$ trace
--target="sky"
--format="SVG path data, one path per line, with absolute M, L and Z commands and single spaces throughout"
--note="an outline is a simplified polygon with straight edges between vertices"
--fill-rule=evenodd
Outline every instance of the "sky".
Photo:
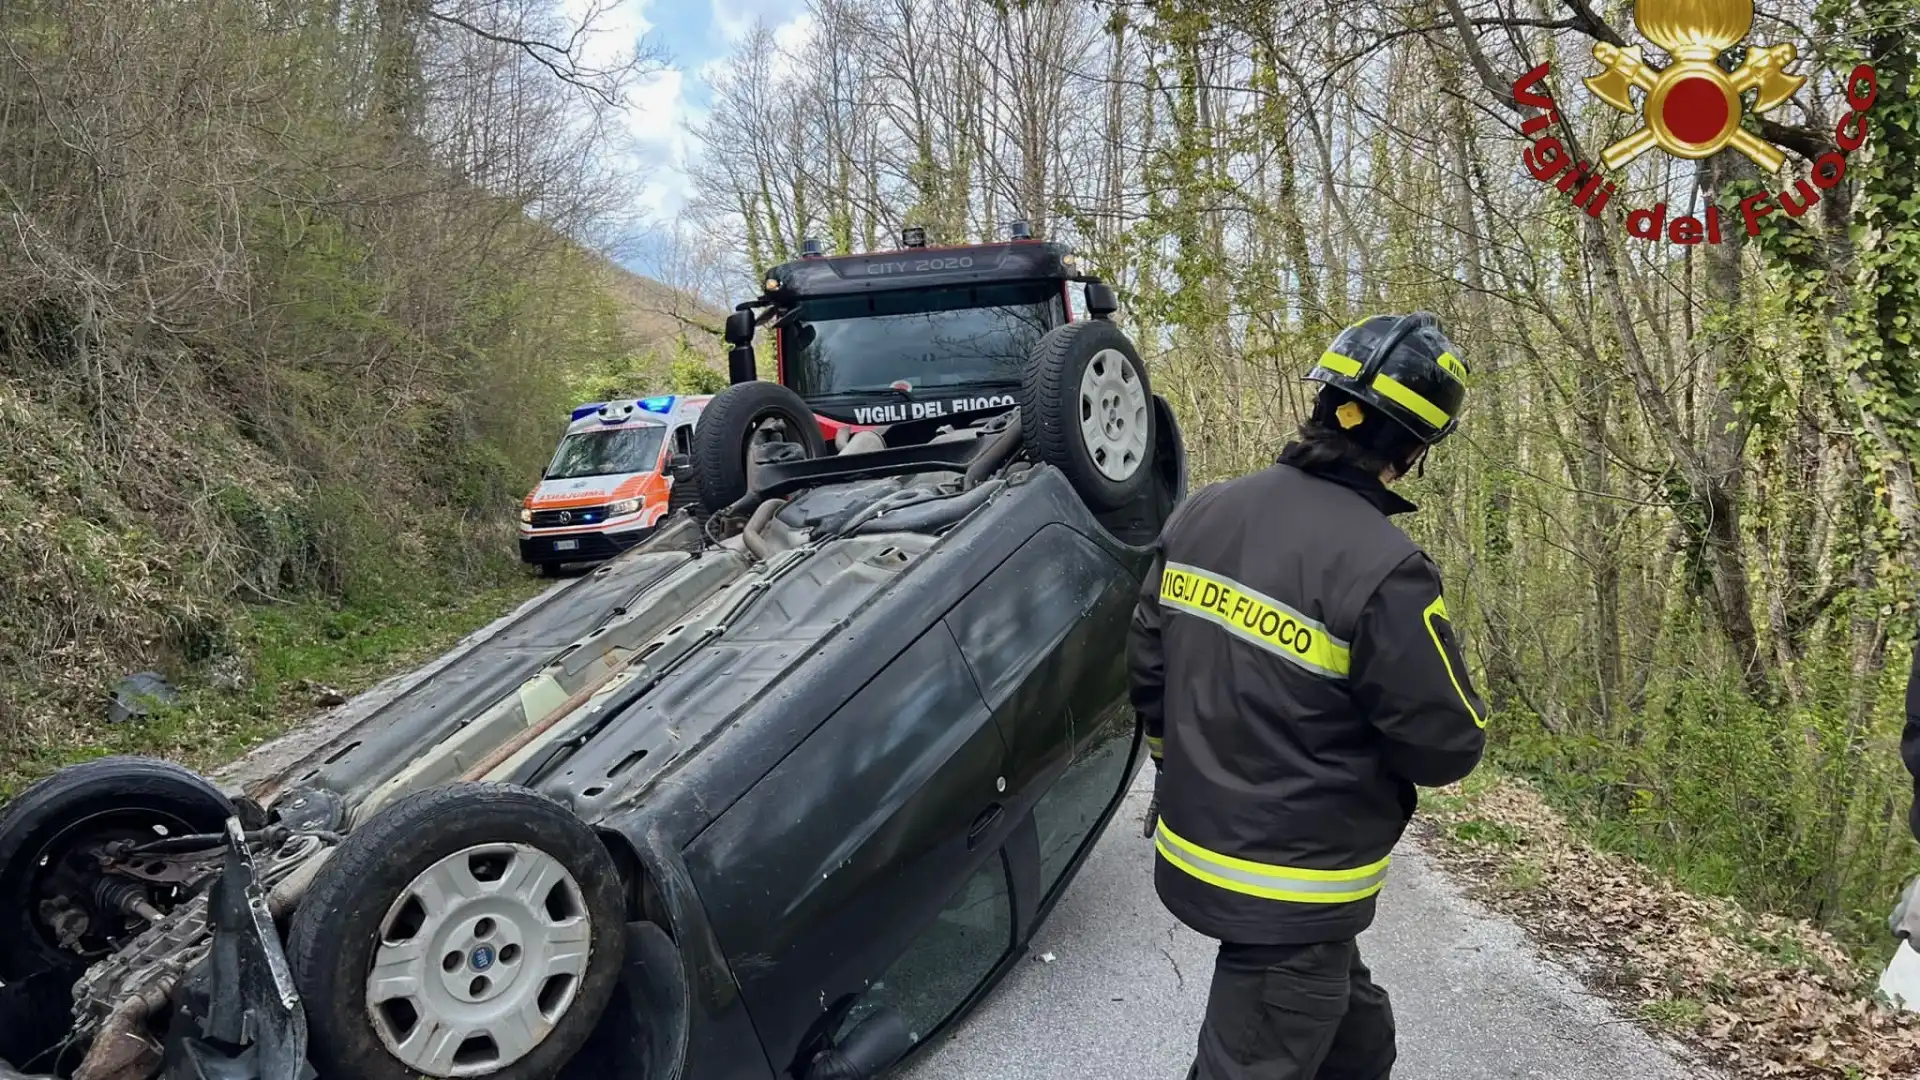
M 759 18 L 789 41 L 804 28 L 810 16 L 793 0 L 563 0 L 563 7 L 576 22 L 595 9 L 603 12 L 595 22 L 598 31 L 584 44 L 588 64 L 632 49 L 638 41 L 653 45 L 668 54 L 666 69 L 636 84 L 629 92 L 623 119 L 634 143 L 632 168 L 645 174 L 640 213 L 657 224 L 669 224 L 690 198 L 690 181 L 700 148 L 687 127 L 704 116 L 711 97 L 702 71 L 716 65 Z M 656 270 L 661 243 L 658 237 L 640 240 L 619 256 L 629 268 L 645 274 Z

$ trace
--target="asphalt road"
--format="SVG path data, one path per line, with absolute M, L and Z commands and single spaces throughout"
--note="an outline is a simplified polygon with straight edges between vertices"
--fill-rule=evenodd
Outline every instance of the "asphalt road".
M 1151 885 L 1152 842 L 1139 836 L 1152 770 L 1142 769 L 1126 802 L 1042 929 L 1028 957 L 955 1031 L 896 1077 L 900 1080 L 1054 1080 L 1064 1077 L 1124 1080 L 1182 1080 L 1191 1059 L 1211 973 L 1213 943 L 1179 925 L 1159 903 Z M 1513 924 L 1466 899 L 1417 847 L 1403 842 L 1375 924 L 1361 939 L 1362 957 L 1392 996 L 1401 1045 L 1396 1077 L 1435 1080 L 1705 1080 L 1713 1075 L 1639 1030 L 1562 966 L 1544 960 Z

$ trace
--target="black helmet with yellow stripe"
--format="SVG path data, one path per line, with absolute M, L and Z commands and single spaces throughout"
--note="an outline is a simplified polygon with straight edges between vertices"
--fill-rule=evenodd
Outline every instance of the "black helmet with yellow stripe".
M 1434 446 L 1454 430 L 1465 398 L 1468 369 L 1441 328 L 1437 315 L 1425 311 L 1404 315 L 1372 316 L 1341 331 L 1305 379 L 1322 383 L 1386 417 L 1422 446 Z M 1353 428 L 1365 420 L 1363 411 L 1342 408 L 1339 421 L 1341 427 Z

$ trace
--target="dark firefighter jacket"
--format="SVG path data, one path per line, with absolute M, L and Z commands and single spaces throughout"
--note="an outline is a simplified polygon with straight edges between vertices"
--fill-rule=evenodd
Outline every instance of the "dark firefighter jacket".
M 1415 508 L 1374 477 L 1343 467 L 1309 466 L 1295 443 L 1270 468 L 1196 492 L 1168 521 L 1135 609 L 1129 649 L 1132 699 L 1154 756 L 1161 761 L 1155 887 L 1168 910 L 1196 931 L 1220 940 L 1252 944 L 1316 943 L 1353 937 L 1370 924 L 1392 850 L 1416 808 L 1415 786 L 1443 786 L 1470 774 L 1484 751 L 1485 708 L 1470 684 L 1447 614 L 1436 566 L 1388 517 Z
M 1908 769 L 1915 776 L 1914 801 L 1910 809 L 1910 827 L 1916 839 L 1920 841 L 1920 647 L 1916 649 L 1907 690 L 1906 711 L 1907 715 L 1901 745 L 1903 759 Z

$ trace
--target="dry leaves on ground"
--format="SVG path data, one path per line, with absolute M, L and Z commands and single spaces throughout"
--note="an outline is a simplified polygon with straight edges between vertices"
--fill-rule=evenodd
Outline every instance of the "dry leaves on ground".
M 1443 865 L 1472 881 L 1481 900 L 1516 916 L 1529 933 L 1597 961 L 1594 981 L 1660 1027 L 1690 1040 L 1711 1060 L 1735 1077 L 1909 1080 L 1920 1076 L 1920 1017 L 1892 1010 L 1872 1000 L 1878 972 L 1864 972 L 1826 935 L 1803 923 L 1749 913 L 1729 901 L 1692 896 L 1631 859 L 1597 850 L 1577 834 L 1531 787 L 1514 778 L 1495 776 L 1446 793 L 1422 810 L 1420 828 Z

